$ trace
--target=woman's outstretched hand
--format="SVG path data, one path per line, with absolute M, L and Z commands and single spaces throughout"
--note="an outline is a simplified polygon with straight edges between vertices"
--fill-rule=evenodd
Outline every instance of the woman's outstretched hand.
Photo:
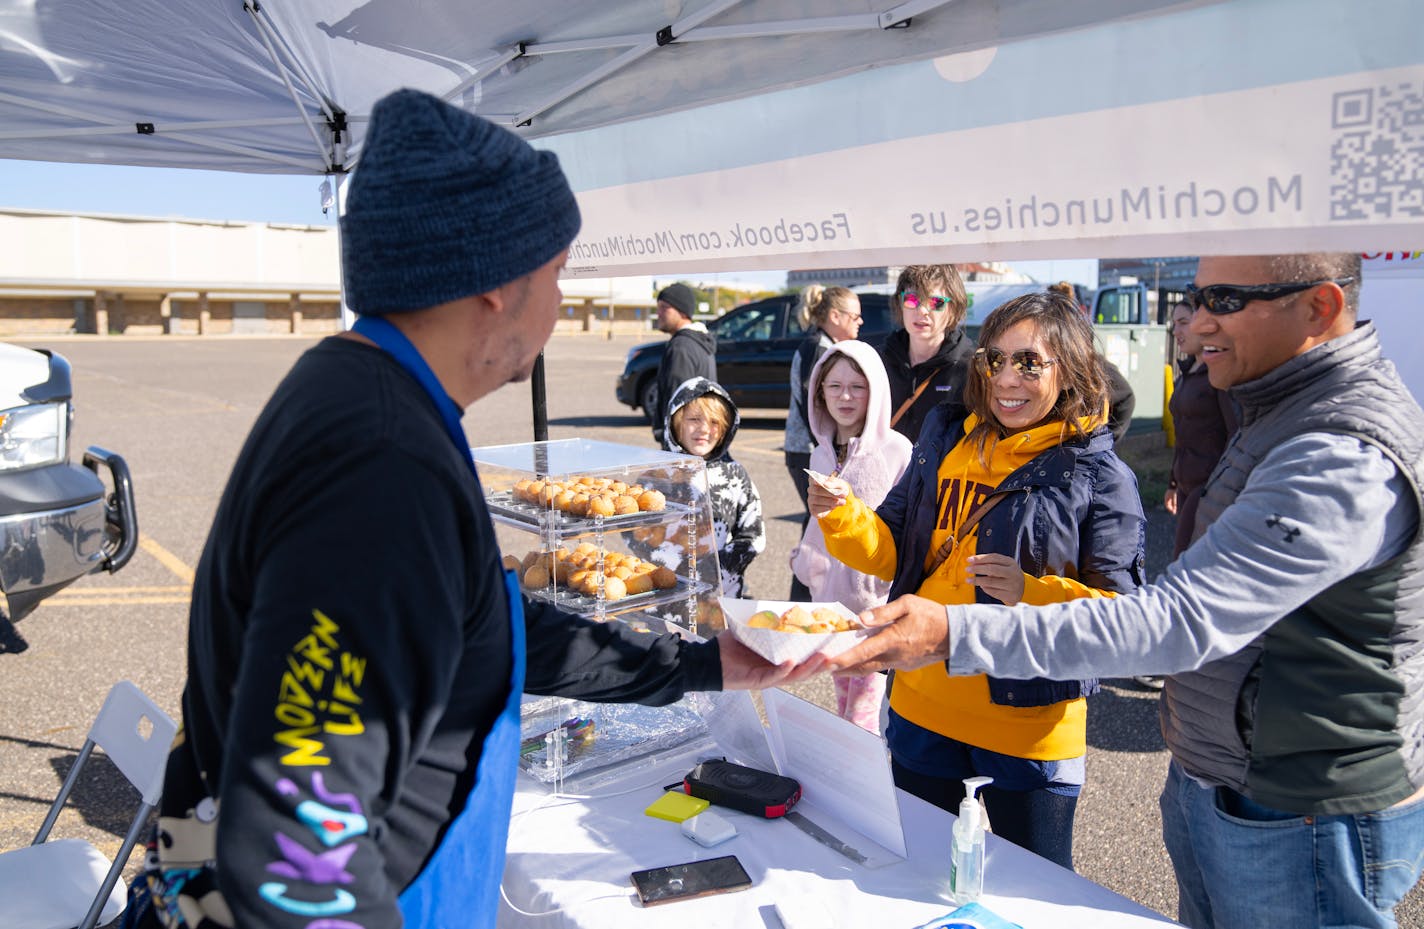
M 820 518 L 845 502 L 851 493 L 851 487 L 846 481 L 838 477 L 813 478 L 808 483 L 808 509 L 813 517 Z

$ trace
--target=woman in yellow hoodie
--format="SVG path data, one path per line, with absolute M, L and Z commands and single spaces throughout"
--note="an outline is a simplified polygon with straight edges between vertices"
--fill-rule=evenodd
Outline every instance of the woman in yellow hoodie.
M 903 478 L 873 512 L 838 479 L 811 488 L 810 501 L 831 555 L 852 568 L 892 582 L 890 598 L 911 592 L 947 604 L 990 602 L 1038 604 L 1129 591 L 1142 584 L 1145 521 L 1134 475 L 1115 454 L 1105 423 L 1107 387 L 1091 329 L 1073 303 L 1056 294 L 1029 294 L 1002 305 L 985 318 L 964 398 L 968 419 L 954 418 L 945 404 L 930 413 Z M 893 676 L 887 737 L 897 785 L 945 809 L 955 812 L 963 795 L 962 778 L 986 774 L 996 780 L 982 792 L 995 833 L 1071 869 L 1072 821 L 1084 776 L 1086 697 L 1098 689 L 1097 681 L 1004 680 L 985 676 L 949 677 L 939 664 Z

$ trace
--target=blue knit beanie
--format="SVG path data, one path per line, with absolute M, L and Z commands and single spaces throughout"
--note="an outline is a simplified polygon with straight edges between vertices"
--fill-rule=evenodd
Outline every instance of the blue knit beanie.
M 541 267 L 572 242 L 581 225 L 577 203 L 553 153 L 536 150 L 511 132 L 427 94 L 405 88 L 385 97 L 373 108 L 367 140 L 351 183 L 341 224 L 345 302 L 358 314 L 375 315 L 417 310 L 495 289 Z

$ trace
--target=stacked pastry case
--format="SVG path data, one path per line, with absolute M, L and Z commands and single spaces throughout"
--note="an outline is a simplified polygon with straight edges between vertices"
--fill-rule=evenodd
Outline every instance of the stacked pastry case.
M 718 605 L 721 589 L 704 464 L 701 458 L 600 441 L 571 439 L 474 448 L 473 452 L 507 567 L 517 569 L 526 595 L 598 621 L 617 620 L 660 633 L 670 627 L 705 636 L 723 627 Z

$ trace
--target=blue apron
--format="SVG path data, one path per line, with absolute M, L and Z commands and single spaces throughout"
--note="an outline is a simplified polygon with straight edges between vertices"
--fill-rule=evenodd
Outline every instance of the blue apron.
M 512 665 L 510 688 L 503 711 L 484 740 L 473 789 L 425 868 L 401 894 L 398 900 L 406 926 L 428 929 L 482 929 L 495 926 L 504 865 L 507 837 L 520 749 L 520 709 L 525 670 L 525 630 L 520 589 L 514 572 L 503 572 L 511 625 Z M 465 457 L 478 483 L 471 452 L 460 425 L 461 412 L 419 353 L 399 329 L 380 317 L 361 317 L 352 329 L 375 342 L 420 382 L 440 412 L 448 434 Z
M 507 705 L 484 741 L 474 788 L 428 865 L 400 895 L 399 902 L 406 926 L 427 929 L 490 929 L 495 926 L 499 906 L 507 838 L 520 749 L 520 708 L 525 666 L 525 643 L 522 602 L 515 572 L 505 571 L 505 585 L 510 607 L 514 665 Z

